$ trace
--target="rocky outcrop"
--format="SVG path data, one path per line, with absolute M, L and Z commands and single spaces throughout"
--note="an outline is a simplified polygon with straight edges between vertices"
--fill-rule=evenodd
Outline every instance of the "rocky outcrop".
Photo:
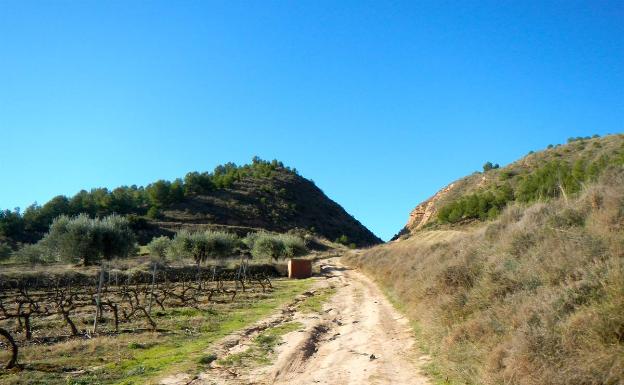
M 402 236 L 418 230 L 428 223 L 434 215 L 436 211 L 436 205 L 437 201 L 449 192 L 456 184 L 452 183 L 439 191 L 432 197 L 424 201 L 414 208 L 410 214 L 407 224 L 401 231 L 392 238 L 392 240 L 398 239 Z

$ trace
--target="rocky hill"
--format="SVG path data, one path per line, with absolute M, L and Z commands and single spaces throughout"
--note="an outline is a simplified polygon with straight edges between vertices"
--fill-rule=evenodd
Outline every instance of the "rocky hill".
M 294 229 L 305 229 L 333 241 L 344 235 L 348 241 L 360 246 L 367 246 L 380 243 L 380 239 L 349 214 L 338 204 L 325 195 L 313 182 L 295 173 L 282 169 L 273 172 L 270 176 L 261 178 L 246 176 L 235 182 L 230 187 L 216 190 L 209 193 L 191 196 L 164 209 L 158 219 L 150 220 L 151 224 L 168 231 L 174 231 L 180 228 L 226 228 L 239 234 L 260 229 L 278 232 L 284 232 Z
M 482 172 L 476 172 L 444 187 L 432 197 L 417 205 L 410 215 L 407 223 L 392 239 L 409 237 L 426 226 L 431 227 L 447 224 L 465 224 L 480 220 L 495 218 L 508 203 L 513 201 L 528 202 L 572 194 L 579 191 L 585 185 L 595 180 L 608 166 L 624 164 L 624 135 L 619 134 L 602 137 L 570 138 L 565 145 L 549 145 L 547 149 L 537 152 L 532 152 L 519 160 L 501 168 L 492 165 Z

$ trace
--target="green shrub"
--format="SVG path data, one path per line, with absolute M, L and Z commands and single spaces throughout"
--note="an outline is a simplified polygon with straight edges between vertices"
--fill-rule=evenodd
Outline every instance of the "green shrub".
M 348 237 L 344 234 L 337 238 L 336 237 L 335 243 L 338 243 L 346 246 L 347 245 L 350 243 Z
M 559 228 L 583 226 L 585 221 L 585 214 L 578 209 L 570 208 L 566 208 L 554 214 L 549 218 L 548 222 L 552 227 Z
M 166 259 L 167 252 L 171 245 L 171 239 L 165 236 L 158 237 L 154 237 L 147 246 L 148 249 L 151 256 L 154 258 L 162 261 Z
M 501 181 L 505 181 L 511 179 L 515 176 L 515 173 L 513 171 L 509 170 L 502 170 L 499 175 L 499 177 Z
M 214 361 L 218 359 L 217 358 L 216 354 L 212 353 L 209 354 L 205 355 L 204 355 L 199 358 L 198 362 L 203 365 L 208 365 Z
M 146 215 L 147 215 L 148 218 L 153 219 L 157 219 L 161 217 L 162 215 L 159 209 L 155 206 L 151 206 L 148 210 Z
M 1 242 L 0 243 L 0 261 L 6 260 L 7 259 L 11 256 L 12 250 L 12 249 L 8 244 Z
M 594 182 L 607 170 L 616 169 L 624 165 L 624 148 L 608 156 L 604 155 L 596 159 L 591 160 L 580 158 L 571 163 L 559 159 L 546 162 L 539 167 L 524 175 L 515 176 L 511 170 L 502 170 L 499 179 L 503 181 L 510 181 L 503 185 L 489 190 L 482 190 L 461 197 L 439 208 L 437 215 L 438 220 L 443 223 L 455 223 L 465 220 L 483 220 L 496 218 L 508 202 L 516 200 L 523 203 L 529 203 L 542 200 L 546 200 L 562 196 L 570 197 L 579 193 L 587 183 Z M 484 170 L 496 167 L 489 162 L 484 165 Z M 574 138 L 573 141 L 584 140 Z
M 509 201 L 513 200 L 513 192 L 510 186 L 506 184 L 491 191 L 487 191 L 468 195 L 441 207 L 438 212 L 438 219 L 443 223 L 454 223 L 468 219 L 492 219 L 498 216 L 501 210 L 506 206 Z
M 276 260 L 282 258 L 291 258 L 305 254 L 307 250 L 303 237 L 293 234 L 281 234 L 277 235 L 261 232 L 250 234 L 246 237 L 245 244 L 250 248 L 253 258 L 267 258 Z
M 44 264 L 58 261 L 57 258 L 49 253 L 48 249 L 44 247 L 40 244 L 27 244 L 13 253 L 12 256 L 15 262 L 22 263 L 27 263 L 32 265 L 39 264 Z
M 500 167 L 499 164 L 492 164 L 494 163 L 487 161 L 483 166 L 483 172 L 487 172 L 493 169 L 497 169 Z
M 287 234 L 283 234 L 278 237 L 283 242 L 284 248 L 284 252 L 283 257 L 287 258 L 291 258 L 299 256 L 305 254 L 307 251 L 303 238 L 295 235 Z
M 284 243 L 280 239 L 275 236 L 261 233 L 257 237 L 254 241 L 251 253 L 254 258 L 266 258 L 273 259 L 277 260 L 285 255 L 285 248 Z

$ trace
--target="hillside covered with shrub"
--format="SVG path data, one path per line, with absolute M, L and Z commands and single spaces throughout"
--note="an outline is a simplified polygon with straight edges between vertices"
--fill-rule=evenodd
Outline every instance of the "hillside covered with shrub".
M 515 202 L 531 203 L 553 198 L 571 196 L 582 190 L 584 186 L 596 182 L 602 173 L 610 167 L 624 165 L 624 134 L 601 137 L 569 138 L 566 145 L 550 145 L 543 151 L 529 153 L 527 156 L 502 168 L 489 162 L 484 163 L 483 172 L 476 172 L 450 184 L 433 197 L 417 206 L 408 223 L 395 237 L 406 236 L 426 226 L 432 228 L 447 224 L 463 224 L 497 218 L 506 206 Z
M 515 385 L 620 384 L 624 381 L 624 196 L 623 135 L 576 140 L 568 144 L 530 155 L 506 167 L 467 177 L 436 203 L 436 213 L 427 225 L 412 230 L 395 241 L 351 255 L 347 261 L 373 276 L 413 321 L 424 349 L 433 357 L 427 371 L 448 384 L 511 384 Z M 482 201 L 493 203 L 489 208 Z
M 261 229 L 270 231 L 283 232 L 297 228 L 312 232 L 331 240 L 341 238 L 360 246 L 380 243 L 379 239 L 335 202 L 330 199 L 311 181 L 300 176 L 296 170 L 285 166 L 277 160 L 265 161 L 255 157 L 250 164 L 240 166 L 230 163 L 216 167 L 213 172 L 190 172 L 184 177 L 172 181 L 160 180 L 145 186 L 122 186 L 114 189 L 98 188 L 80 191 L 72 197 L 58 196 L 43 205 L 34 204 L 23 210 L 0 210 L 0 253 L 23 244 L 34 243 L 44 236 L 53 220 L 61 215 L 74 216 L 84 213 L 90 217 L 103 217 L 113 214 L 126 216 L 139 241 L 144 244 L 157 235 L 164 234 L 171 236 L 177 231 L 184 228 L 195 230 L 226 230 L 239 233 L 247 233 Z

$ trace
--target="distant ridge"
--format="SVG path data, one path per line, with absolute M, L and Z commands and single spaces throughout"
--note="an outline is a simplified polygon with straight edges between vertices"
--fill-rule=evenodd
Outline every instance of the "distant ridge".
M 244 232 L 260 229 L 278 232 L 285 232 L 292 229 L 306 229 L 333 241 L 342 236 L 346 236 L 349 243 L 353 243 L 358 246 L 367 246 L 381 243 L 381 240 L 335 202 L 328 197 L 311 181 L 295 173 L 282 169 L 277 169 L 270 176 L 260 178 L 244 177 L 229 187 L 209 193 L 189 197 L 162 210 L 161 218 L 150 222 L 162 229 L 173 230 L 183 227 L 189 228 L 216 227 L 225 228 L 230 227 L 232 231 Z
M 53 219 L 61 215 L 74 215 L 85 213 L 93 217 L 100 217 L 114 213 L 128 216 L 141 243 L 147 243 L 154 235 L 165 234 L 170 235 L 181 228 L 196 229 L 225 229 L 239 234 L 262 230 L 280 232 L 301 230 L 317 234 L 332 241 L 340 239 L 341 243 L 365 247 L 382 241 L 335 202 L 328 197 L 311 181 L 299 175 L 297 171 L 276 160 L 268 161 L 255 157 L 250 164 L 239 166 L 233 163 L 217 166 L 213 172 L 190 172 L 184 177 L 173 181 L 159 180 L 144 187 L 124 186 L 113 189 L 99 188 L 81 191 L 72 197 L 58 196 L 41 206 L 32 205 L 22 212 L 6 210 L 0 212 L 0 242 L 7 243 L 14 247 L 21 243 L 32 243 L 42 238 Z

